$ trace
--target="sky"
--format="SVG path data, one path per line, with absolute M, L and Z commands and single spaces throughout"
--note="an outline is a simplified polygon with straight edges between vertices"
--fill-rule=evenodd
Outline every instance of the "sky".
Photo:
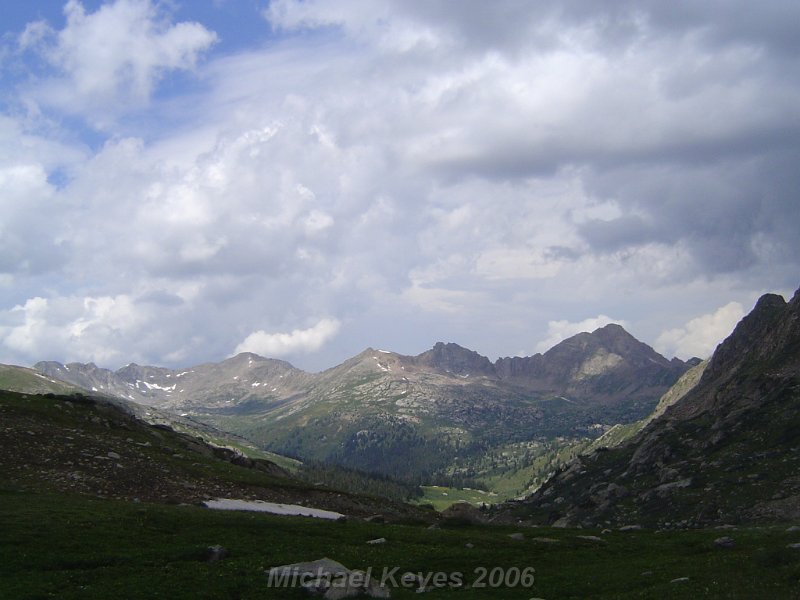
M 445 0 L 0 0 L 0 362 L 27 365 L 43 360 L 91 362 L 113 369 L 132 362 L 177 367 L 219 360 L 245 350 L 284 360 L 312 372 L 329 368 L 371 346 L 416 355 L 439 341 L 456 342 L 491 358 L 539 353 L 571 335 L 615 322 L 668 357 L 707 356 L 765 291 L 791 295 L 800 283 L 800 7 L 796 0 L 597 0 L 593 1 Z

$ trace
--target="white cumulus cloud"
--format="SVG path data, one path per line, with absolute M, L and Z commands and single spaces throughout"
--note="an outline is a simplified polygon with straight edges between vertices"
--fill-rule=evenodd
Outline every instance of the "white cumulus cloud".
M 235 349 L 234 354 L 245 352 L 250 352 L 268 357 L 284 356 L 299 353 L 313 352 L 319 349 L 328 341 L 336 335 L 340 328 L 340 323 L 337 319 L 325 318 L 309 329 L 296 329 L 288 333 L 269 333 L 263 330 L 256 331 L 247 336 Z
M 193 69 L 202 53 L 216 42 L 217 35 L 196 22 L 170 23 L 157 3 L 146 0 L 121 0 L 103 5 L 95 12 L 88 12 L 79 0 L 71 0 L 63 7 L 67 25 L 58 32 L 42 21 L 29 25 L 19 39 L 20 50 L 37 49 L 60 75 L 44 81 L 33 92 L 37 100 L 69 112 L 102 107 L 113 110 L 114 106 L 143 103 L 148 100 L 156 83 L 167 71 Z
M 729 335 L 745 313 L 742 305 L 737 302 L 730 302 L 715 311 L 690 320 L 682 327 L 666 330 L 658 337 L 655 345 L 656 349 L 667 356 L 672 355 L 688 358 L 695 356 L 704 358 L 710 356 L 719 342 Z
M 91 361 L 103 364 L 109 364 L 132 356 L 128 349 L 141 337 L 140 332 L 147 318 L 128 295 L 113 296 L 59 297 L 52 298 L 34 297 L 0 315 L 0 347 L 26 357 L 31 361 L 47 359 Z

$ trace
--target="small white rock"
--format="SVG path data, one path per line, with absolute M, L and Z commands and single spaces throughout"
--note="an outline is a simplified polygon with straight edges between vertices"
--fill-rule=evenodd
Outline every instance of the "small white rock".
M 386 538 L 378 538 L 376 539 L 370 540 L 366 542 L 367 544 L 374 545 L 384 544 L 388 542 Z

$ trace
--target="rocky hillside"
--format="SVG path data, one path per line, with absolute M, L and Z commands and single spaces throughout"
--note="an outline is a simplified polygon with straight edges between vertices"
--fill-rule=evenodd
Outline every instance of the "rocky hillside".
M 0 391 L 0 481 L 4 490 L 58 492 L 146 502 L 177 503 L 196 503 L 215 498 L 255 499 L 317 507 L 355 516 L 366 516 L 381 513 L 388 519 L 418 518 L 421 512 L 409 506 L 385 500 L 336 491 L 299 481 L 271 461 L 248 457 L 232 448 L 217 446 L 195 436 L 178 432 L 165 425 L 152 425 L 139 419 L 126 407 L 108 399 L 78 395 L 37 395 Z
M 17 366 L 0 364 L 0 390 L 34 393 L 58 393 L 65 394 L 84 391 L 81 386 L 71 384 L 57 378 L 48 376 L 36 370 Z
M 505 515 L 564 525 L 594 525 L 636 523 L 664 527 L 678 527 L 800 518 L 800 330 L 800 290 L 789 303 L 777 295 L 765 295 L 717 349 L 696 385 L 623 446 L 608 450 L 601 449 L 570 464 L 527 500 L 504 509 Z
M 372 348 L 323 373 L 309 374 L 285 362 L 244 353 L 219 363 L 178 370 L 130 365 L 114 372 L 82 364 L 37 363 L 36 368 L 45 374 L 80 386 L 166 409 L 247 437 L 275 452 L 403 478 L 426 478 L 435 474 L 471 476 L 477 459 L 495 466 L 509 457 L 506 445 L 575 437 L 595 437 L 617 422 L 632 422 L 650 413 L 663 393 L 692 365 L 675 359 L 668 360 L 616 325 L 571 337 L 544 354 L 525 358 L 505 358 L 496 362 L 456 344 L 439 343 L 416 357 Z
M 632 423 L 615 425 L 594 441 L 584 450 L 584 454 L 590 453 L 597 449 L 610 448 L 621 445 L 635 436 L 651 422 L 662 415 L 670 407 L 679 401 L 697 385 L 708 364 L 708 360 L 704 360 L 687 371 L 661 398 L 652 413 L 646 417 Z

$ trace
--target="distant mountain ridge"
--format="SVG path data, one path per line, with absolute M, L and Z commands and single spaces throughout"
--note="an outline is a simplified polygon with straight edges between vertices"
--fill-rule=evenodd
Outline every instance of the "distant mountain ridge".
M 403 356 L 390 351 L 369 349 L 341 364 L 318 374 L 306 373 L 285 361 L 243 353 L 218 363 L 209 363 L 183 369 L 143 366 L 132 363 L 116 371 L 100 368 L 92 363 L 70 363 L 65 365 L 54 361 L 43 361 L 35 364 L 34 369 L 46 375 L 92 391 L 102 391 L 147 404 L 164 402 L 180 406 L 185 396 L 207 395 L 210 388 L 223 395 L 227 389 L 241 400 L 251 397 L 270 396 L 277 379 L 287 379 L 299 387 L 330 378 L 329 373 L 345 371 L 368 355 L 367 363 L 381 370 L 381 361 L 370 362 L 369 356 L 396 357 L 404 366 L 418 372 L 426 370 L 455 377 L 481 377 L 495 381 L 512 383 L 518 388 L 543 393 L 574 396 L 578 399 L 601 399 L 613 402 L 640 393 L 651 399 L 655 396 L 652 388 L 664 388 L 700 360 L 695 359 L 685 362 L 675 358 L 668 360 L 647 345 L 637 340 L 619 325 L 611 324 L 590 333 L 581 333 L 564 340 L 545 353 L 526 357 L 505 357 L 492 363 L 488 358 L 454 343 L 437 342 L 431 349 L 416 356 Z M 247 390 L 225 382 L 234 382 L 246 375 L 253 390 Z M 280 380 L 281 388 L 274 390 L 278 396 L 295 390 Z M 262 384 L 270 390 L 266 395 L 261 388 Z
M 99 393 L 110 394 L 185 415 L 246 437 L 278 453 L 406 478 L 445 473 L 471 475 L 475 461 L 490 456 L 492 464 L 505 461 L 501 446 L 555 438 L 592 436 L 618 422 L 631 422 L 649 415 L 661 396 L 693 363 L 666 359 L 615 324 L 572 337 L 543 354 L 525 358 L 503 358 L 493 363 L 487 357 L 453 343 L 438 342 L 429 350 L 413 357 L 371 348 L 322 373 L 307 373 L 284 361 L 243 353 L 223 361 L 177 370 L 131 364 L 114 372 L 89 365 L 42 362 L 34 367 L 47 375 Z

